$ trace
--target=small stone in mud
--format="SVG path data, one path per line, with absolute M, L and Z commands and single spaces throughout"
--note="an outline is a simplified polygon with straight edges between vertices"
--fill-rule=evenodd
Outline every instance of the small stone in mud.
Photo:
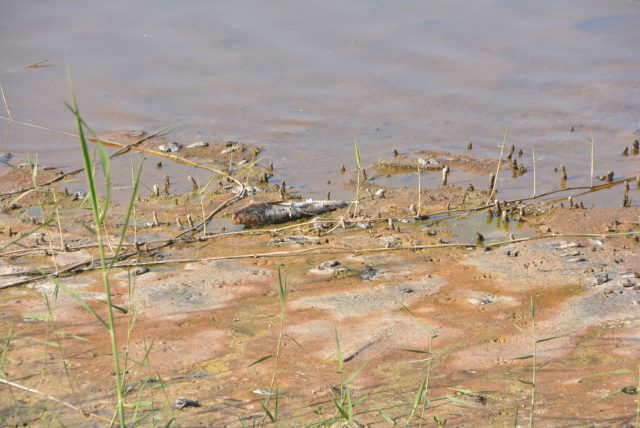
M 166 145 L 162 145 L 158 146 L 158 150 L 165 153 L 173 153 L 177 152 L 182 149 L 182 145 L 176 142 L 172 142 Z
M 626 273 L 621 273 L 620 276 L 622 278 L 628 279 L 635 278 L 640 278 L 640 272 L 624 272 Z
M 325 275 L 331 275 L 331 274 L 335 275 L 347 271 L 347 270 L 339 261 L 335 260 L 330 260 L 322 263 L 309 271 L 311 273 Z
M 628 279 L 624 279 L 621 284 L 624 288 L 631 288 L 636 286 L 636 283 L 630 279 L 626 278 Z
M 609 275 L 605 273 L 606 274 L 595 275 L 593 279 L 591 280 L 590 285 L 591 286 L 596 286 L 601 285 L 609 281 L 610 280 Z
M 491 298 L 487 296 L 488 297 L 482 297 L 484 298 L 480 299 L 479 304 L 480 305 L 482 306 L 487 305 L 494 303 L 494 302 Z
M 149 269 L 145 267 L 139 267 L 130 271 L 131 276 L 139 276 L 148 272 L 149 272 Z
M 511 257 L 518 257 L 519 255 L 519 251 L 517 250 L 507 250 L 505 253 L 506 256 Z
M 370 281 L 374 279 L 379 274 L 378 270 L 372 267 L 368 266 L 366 266 L 362 271 L 360 275 L 360 276 L 363 281 Z
M 390 248 L 395 247 L 399 245 L 400 241 L 397 237 L 393 236 L 384 236 L 380 238 L 381 243 L 386 247 L 384 248 Z
M 73 201 L 79 200 L 83 200 L 87 195 L 87 193 L 83 191 L 77 191 L 72 193 L 71 197 Z
M 604 247 L 604 243 L 602 240 L 591 238 L 589 238 L 589 242 L 590 242 L 595 245 L 601 248 Z
M 181 410 L 186 407 L 200 407 L 200 404 L 197 402 L 184 397 L 180 397 L 175 400 L 172 407 L 178 410 Z
M 577 263 L 586 261 L 587 260 L 583 257 L 572 257 L 574 258 L 565 259 L 564 262 L 567 263 Z
M 385 198 L 386 190 L 381 188 L 376 191 L 374 195 L 379 198 Z
M 430 166 L 435 167 L 437 167 L 439 164 L 438 160 L 434 158 L 430 157 L 426 159 L 424 158 L 419 158 L 418 160 L 418 164 L 422 167 L 426 168 Z

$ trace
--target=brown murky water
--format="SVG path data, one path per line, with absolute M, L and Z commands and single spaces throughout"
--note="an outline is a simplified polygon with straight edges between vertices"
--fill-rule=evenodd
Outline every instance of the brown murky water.
M 13 118 L 60 130 L 73 131 L 72 117 L 62 103 L 68 98 L 65 63 L 71 66 L 81 107 L 87 120 L 99 131 L 176 126 L 172 136 L 180 141 L 235 139 L 266 147 L 265 161 L 276 161 L 278 176 L 299 187 L 305 196 L 347 193 L 337 173 L 342 164 L 354 165 L 353 141 L 356 137 L 366 163 L 388 156 L 394 148 L 406 153 L 426 149 L 462 152 L 471 140 L 479 157 L 496 158 L 505 127 L 509 128 L 509 140 L 524 151 L 523 160 L 531 170 L 531 150 L 534 145 L 538 163 L 538 190 L 556 189 L 560 181 L 552 169 L 562 163 L 568 167 L 569 185 L 589 184 L 590 135 L 596 140 L 596 175 L 613 168 L 618 176 L 637 176 L 640 156 L 621 157 L 622 149 L 638 138 L 640 115 L 640 4 L 636 1 L 564 1 L 531 5 L 525 2 L 487 1 L 470 6 L 467 2 L 332 2 L 317 4 L 286 2 L 183 2 L 171 5 L 146 2 L 81 3 L 73 2 L 4 2 L 0 8 L 0 76 Z M 17 162 L 38 156 L 42 163 L 63 167 L 80 164 L 75 140 L 58 134 L 0 121 L 3 133 L 0 151 L 13 151 Z M 506 198 L 531 193 L 531 173 L 517 179 L 503 178 L 498 188 Z M 599 203 L 620 205 L 620 192 L 608 192 Z M 470 179 L 453 171 L 450 182 L 456 184 Z M 424 185 L 435 185 L 440 177 L 433 173 Z M 24 67 L 46 59 L 41 68 Z M 635 190 L 631 200 L 636 206 L 640 199 Z M 171 168 L 161 174 L 180 174 Z M 155 178 L 147 174 L 147 186 Z

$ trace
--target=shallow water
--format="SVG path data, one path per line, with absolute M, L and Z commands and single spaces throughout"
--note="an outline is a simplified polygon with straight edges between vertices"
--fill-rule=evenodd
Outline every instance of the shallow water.
M 122 129 L 155 129 L 174 124 L 174 138 L 182 141 L 236 139 L 266 147 L 265 160 L 275 162 L 278 176 L 300 188 L 305 196 L 320 196 L 330 189 L 335 198 L 349 194 L 338 173 L 341 164 L 354 167 L 353 140 L 357 139 L 365 164 L 390 155 L 394 148 L 406 153 L 424 149 L 464 152 L 472 140 L 476 156 L 497 158 L 505 127 L 509 128 L 508 140 L 526 152 L 523 159 L 531 171 L 531 148 L 536 146 L 538 192 L 559 187 L 559 179 L 552 169 L 562 163 L 568 167 L 569 185 L 589 184 L 590 137 L 596 140 L 596 175 L 613 168 L 618 176 L 636 176 L 640 171 L 640 156 L 621 157 L 622 149 L 640 135 L 640 4 L 636 1 L 561 1 L 534 3 L 496 0 L 477 2 L 321 2 L 147 2 L 2 2 L 0 19 L 0 77 L 13 118 L 64 131 L 73 131 L 73 119 L 63 103 L 68 97 L 65 63 L 69 62 L 84 117 L 99 131 Z M 42 164 L 67 167 L 81 164 L 75 140 L 58 134 L 0 121 L 3 136 L 0 151 L 15 152 L 15 163 L 38 155 Z M 532 173 L 515 180 L 506 173 L 499 183 L 500 196 L 515 197 L 531 194 Z M 599 198 L 598 204 L 621 205 L 617 190 Z M 431 174 L 423 185 L 438 184 L 440 174 Z M 640 199 L 635 188 L 630 198 L 636 207 Z M 43 59 L 46 67 L 24 68 Z M 148 166 L 147 185 L 156 180 Z M 161 174 L 181 174 L 174 166 Z M 476 185 L 485 186 L 486 178 L 478 176 Z

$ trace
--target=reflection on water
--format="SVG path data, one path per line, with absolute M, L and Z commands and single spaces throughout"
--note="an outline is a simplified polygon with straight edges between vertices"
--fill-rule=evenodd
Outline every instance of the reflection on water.
M 394 148 L 407 152 L 428 149 L 462 152 L 471 140 L 476 156 L 496 158 L 505 126 L 509 128 L 509 141 L 522 148 L 531 168 L 531 148 L 536 146 L 538 191 L 558 187 L 553 169 L 561 163 L 566 164 L 570 185 L 589 183 L 590 135 L 596 139 L 596 174 L 615 168 L 617 176 L 635 176 L 639 170 L 637 156 L 620 157 L 623 146 L 631 144 L 640 121 L 640 51 L 640 7 L 637 3 L 565 0 L 541 3 L 488 0 L 477 2 L 324 2 L 320 3 L 243 1 L 159 3 L 155 2 L 5 2 L 0 17 L 0 77 L 14 118 L 72 132 L 74 123 L 62 100 L 68 99 L 65 62 L 71 66 L 81 107 L 87 120 L 98 130 L 157 128 L 174 124 L 176 140 L 233 139 L 265 146 L 266 161 L 274 161 L 279 175 L 309 196 L 347 194 L 337 172 L 342 164 L 353 165 L 353 140 L 356 136 L 365 163 L 390 156 Z M 14 124 L 0 143 L 0 151 L 11 151 L 22 161 L 38 152 L 41 162 L 66 167 L 80 165 L 75 141 L 63 136 Z M 507 173 L 498 186 L 505 198 L 531 192 L 531 174 L 512 180 Z M 438 174 L 426 176 L 424 185 L 438 185 Z M 28 68 L 24 66 L 46 59 L 48 67 Z M 156 180 L 149 165 L 144 181 Z M 171 166 L 163 174 L 181 174 Z M 485 176 L 475 183 L 484 188 Z

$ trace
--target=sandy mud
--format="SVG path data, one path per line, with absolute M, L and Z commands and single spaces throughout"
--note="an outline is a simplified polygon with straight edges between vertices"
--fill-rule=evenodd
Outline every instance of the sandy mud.
M 347 389 L 354 402 L 354 418 L 358 425 L 376 426 L 432 423 L 434 415 L 454 426 L 513 426 L 516 420 L 529 423 L 533 369 L 536 365 L 534 417 L 541 426 L 625 426 L 636 419 L 640 310 L 640 208 L 581 208 L 547 200 L 495 201 L 485 184 L 431 188 L 390 187 L 347 170 L 358 203 L 317 217 L 256 228 L 231 224 L 232 213 L 251 203 L 296 200 L 300 192 L 279 182 L 271 167 L 258 161 L 259 148 L 240 142 L 181 143 L 178 152 L 162 151 L 172 140 L 156 136 L 130 149 L 147 157 L 146 163 L 187 162 L 186 168 L 210 168 L 211 181 L 186 189 L 145 178 L 121 254 L 109 274 L 120 353 L 125 371 L 128 417 L 165 423 L 173 417 L 180 426 L 242 426 L 266 420 L 261 404 L 277 390 L 281 426 L 338 425 L 335 402 Z M 0 329 L 3 378 L 32 391 L 0 384 L 0 415 L 7 424 L 47 424 L 58 420 L 67 425 L 104 426 L 113 415 L 115 398 L 112 354 L 107 331 L 87 308 L 104 318 L 107 306 L 86 196 L 72 192 L 83 173 L 44 186 L 63 171 L 38 169 L 34 185 L 32 165 L 7 169 L 2 176 L 2 211 L 0 215 Z M 466 167 L 484 183 L 497 161 L 473 160 L 468 155 L 411 154 L 449 160 L 453 171 Z M 105 227 L 107 257 L 115 252 L 126 206 L 119 201 L 112 206 Z M 428 404 L 411 415 L 413 402 L 428 369 Z M 145 134 L 121 132 L 104 137 L 128 146 Z M 287 284 L 283 319 L 278 288 L 279 274 Z M 49 395 L 81 409 L 89 416 L 42 395 Z M 340 375 L 337 336 L 344 367 Z M 630 181 L 630 193 L 637 198 L 636 182 Z M 622 184 L 601 191 L 618 191 Z M 277 371 L 271 388 L 277 352 Z

